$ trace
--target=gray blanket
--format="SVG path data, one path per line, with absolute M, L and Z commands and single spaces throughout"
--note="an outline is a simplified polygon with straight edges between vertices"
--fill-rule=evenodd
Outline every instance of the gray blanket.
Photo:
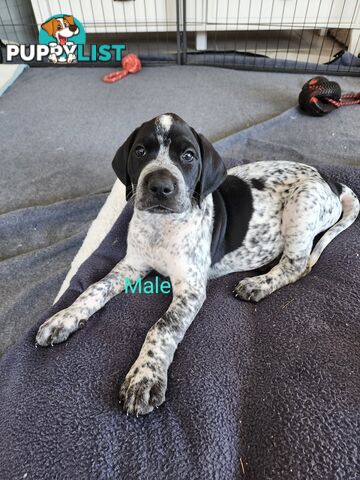
M 35 348 L 34 339 L 39 324 L 56 311 L 69 305 L 85 287 L 105 273 L 125 254 L 127 229 L 132 207 L 128 205 L 100 247 L 84 264 L 59 302 L 39 318 L 23 340 L 5 355 L 0 364 L 1 453 L 0 478 L 129 479 L 292 479 L 357 479 L 360 466 L 357 450 L 360 441 L 358 400 L 360 391 L 359 330 L 360 286 L 359 221 L 329 245 L 309 276 L 276 292 L 256 306 L 236 300 L 231 293 L 232 287 L 245 274 L 234 274 L 209 282 L 206 302 L 181 344 L 170 369 L 166 403 L 149 416 L 138 419 L 124 416 L 118 405 L 118 392 L 121 382 L 138 354 L 147 331 L 167 307 L 170 300 L 166 295 L 119 295 L 93 316 L 85 328 L 72 336 L 66 343 L 46 349 Z M 356 163 L 359 147 L 357 134 L 348 133 L 347 125 L 360 126 L 350 106 L 321 119 L 307 117 L 293 109 L 269 121 L 235 135 L 215 144 L 229 165 L 266 158 L 296 160 L 319 165 L 322 172 L 347 184 L 360 195 L 360 181 L 356 167 L 336 165 L 337 159 L 345 157 L 348 163 Z
M 213 142 L 274 117 L 294 106 L 302 86 L 311 75 L 243 72 L 205 67 L 170 66 L 158 68 L 144 68 L 139 74 L 130 76 L 120 82 L 110 85 L 101 81 L 102 75 L 113 70 L 109 68 L 29 68 L 0 99 L 0 292 L 0 355 L 21 338 L 34 322 L 52 303 L 74 256 L 79 248 L 91 221 L 95 218 L 116 177 L 110 165 L 114 153 L 130 132 L 145 120 L 167 111 L 176 112 Z M 327 128 L 337 132 L 336 137 L 331 139 L 330 147 L 315 153 L 325 161 L 352 164 L 357 161 L 357 149 L 344 150 L 340 144 L 345 141 L 355 142 L 359 131 L 357 107 L 342 110 L 315 124 L 325 126 L 318 137 L 320 142 Z M 338 79 L 344 91 L 359 90 L 359 79 L 349 77 Z M 306 132 L 312 143 L 315 136 L 312 119 L 304 124 L 312 127 Z M 295 147 L 303 151 L 309 141 Z M 288 145 L 299 140 L 289 137 Z M 236 153 L 233 158 L 243 158 Z
M 101 76 L 113 69 L 91 68 L 29 68 L 0 99 L 0 293 L 0 356 L 13 344 L 19 341 L 34 322 L 52 303 L 74 256 L 79 248 L 91 221 L 95 218 L 115 178 L 111 163 L 114 153 L 130 132 L 145 120 L 167 111 L 174 111 L 213 142 L 241 130 L 248 136 L 232 154 L 234 158 L 262 159 L 276 157 L 280 151 L 282 158 L 316 159 L 320 162 L 353 165 L 359 164 L 359 122 L 358 107 L 344 108 L 321 120 L 309 118 L 293 127 L 292 123 L 271 130 L 271 135 L 252 140 L 253 131 L 245 128 L 258 124 L 260 135 L 261 124 L 294 106 L 302 86 L 313 74 L 290 74 L 246 72 L 204 67 L 173 66 L 157 68 L 144 68 L 141 72 L 112 85 L 102 83 Z M 344 92 L 360 90 L 360 79 L 353 77 L 335 77 Z

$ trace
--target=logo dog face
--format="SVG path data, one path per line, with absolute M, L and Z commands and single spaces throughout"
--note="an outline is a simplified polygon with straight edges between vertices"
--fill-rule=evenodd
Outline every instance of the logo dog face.
M 68 39 L 79 34 L 79 29 L 75 23 L 73 16 L 69 15 L 65 15 L 62 17 L 56 18 L 52 18 L 46 22 L 41 25 L 41 26 L 48 34 L 56 39 L 58 44 L 62 46 L 66 44 Z
M 126 141 L 119 149 L 112 164 L 116 174 L 126 187 L 127 199 L 135 193 L 135 207 L 140 210 L 145 210 L 151 213 L 182 213 L 191 207 L 195 203 L 200 204 L 203 199 L 220 185 L 226 176 L 226 168 L 221 158 L 209 141 L 199 134 L 177 115 L 173 114 L 164 114 L 145 123 L 134 131 Z

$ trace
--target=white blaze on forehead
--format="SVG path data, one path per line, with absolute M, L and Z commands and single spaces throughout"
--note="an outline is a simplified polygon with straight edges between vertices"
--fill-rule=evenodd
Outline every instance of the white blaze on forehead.
M 156 133 L 160 148 L 158 154 L 157 160 L 167 163 L 171 163 L 169 151 L 169 147 L 172 140 L 167 135 L 173 123 L 173 119 L 171 115 L 165 114 L 158 117 L 157 118 L 155 123 L 156 127 Z
M 166 114 L 164 115 L 160 115 L 162 116 L 158 117 L 158 121 L 159 125 L 164 132 L 167 133 L 170 129 L 173 122 L 173 119 L 171 115 Z

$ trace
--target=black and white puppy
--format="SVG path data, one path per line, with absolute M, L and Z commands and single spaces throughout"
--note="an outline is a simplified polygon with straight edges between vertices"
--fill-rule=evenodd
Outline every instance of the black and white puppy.
M 113 162 L 115 173 L 126 186 L 127 198 L 134 196 L 134 212 L 129 226 L 126 255 L 107 276 L 85 290 L 70 307 L 57 313 L 40 327 L 35 340 L 41 347 L 63 342 L 109 300 L 123 290 L 125 278 L 134 282 L 154 270 L 171 278 L 173 297 L 170 307 L 148 332 L 139 356 L 128 373 L 120 389 L 120 401 L 125 412 L 137 415 L 147 414 L 164 402 L 167 382 L 167 372 L 179 343 L 205 300 L 207 280 L 238 271 L 248 271 L 268 264 L 281 255 L 279 262 L 266 274 L 243 279 L 235 286 L 234 295 L 243 300 L 259 301 L 281 287 L 291 283 L 308 273 L 330 241 L 355 221 L 359 211 L 359 200 L 347 186 L 324 179 L 315 168 L 302 164 L 283 161 L 260 162 L 238 166 L 227 171 L 220 156 L 208 141 L 175 114 L 164 114 L 145 123 L 134 131 L 117 152 Z M 313 249 L 314 236 L 325 231 L 323 235 Z

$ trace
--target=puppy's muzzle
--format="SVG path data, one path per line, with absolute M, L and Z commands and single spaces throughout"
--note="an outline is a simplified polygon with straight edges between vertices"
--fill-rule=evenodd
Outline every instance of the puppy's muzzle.
M 143 199 L 145 204 L 145 208 L 150 211 L 172 211 L 177 210 L 178 185 L 176 179 L 168 169 L 160 169 L 149 173 L 144 177 L 143 184 Z

